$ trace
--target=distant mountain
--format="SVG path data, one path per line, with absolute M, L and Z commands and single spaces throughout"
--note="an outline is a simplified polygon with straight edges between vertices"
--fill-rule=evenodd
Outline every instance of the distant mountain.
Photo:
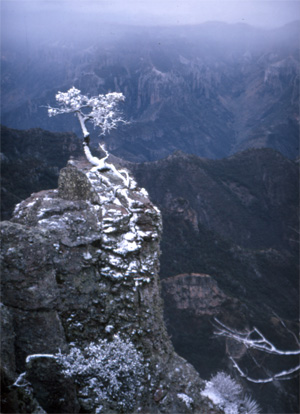
M 262 306 L 270 304 L 287 317 L 294 315 L 297 306 L 298 284 L 297 262 L 298 210 L 298 165 L 271 149 L 252 149 L 222 160 L 209 160 L 182 153 L 177 153 L 165 159 L 150 163 L 135 164 L 132 168 L 139 183 L 148 190 L 153 201 L 162 210 L 164 221 L 164 232 L 162 243 L 161 274 L 162 278 L 180 273 L 197 272 L 201 271 L 215 276 L 224 289 L 239 296 L 253 300 L 250 285 L 255 285 L 264 297 L 263 301 L 259 297 L 257 305 Z M 277 301 L 268 294 L 268 288 L 280 295 L 285 294 L 281 289 L 282 283 L 290 288 L 289 293 L 294 295 L 294 300 Z M 250 283 L 249 290 L 240 291 L 240 285 L 237 280 L 245 280 L 244 288 Z
M 2 51 L 2 122 L 9 127 L 24 129 L 39 127 L 54 131 L 73 131 L 80 134 L 79 127 L 73 117 L 63 116 L 49 119 L 45 107 L 48 103 L 53 104 L 57 90 L 66 90 L 74 85 L 85 93 L 92 95 L 116 90 L 124 93 L 126 101 L 122 108 L 126 117 L 132 124 L 112 132 L 107 141 L 109 149 L 117 156 L 133 161 L 146 161 L 164 158 L 176 150 L 211 158 L 222 158 L 247 148 L 265 147 L 274 148 L 293 160 L 298 155 L 299 119 L 299 27 L 296 23 L 274 30 L 256 29 L 246 25 L 230 25 L 222 23 L 208 23 L 196 26 L 146 28 L 122 27 L 114 28 L 114 37 L 111 28 L 102 28 L 98 35 L 75 45 L 71 42 L 44 44 L 6 45 Z M 99 139 L 94 131 L 94 140 Z

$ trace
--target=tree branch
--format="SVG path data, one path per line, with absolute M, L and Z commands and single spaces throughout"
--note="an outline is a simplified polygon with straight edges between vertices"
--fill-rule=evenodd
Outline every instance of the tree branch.
M 296 350 L 282 350 L 278 348 L 268 340 L 265 337 L 255 326 L 251 331 L 241 332 L 228 327 L 215 317 L 214 319 L 216 323 L 215 328 L 216 328 L 215 335 L 222 336 L 232 339 L 244 345 L 248 349 L 253 349 L 270 354 L 280 356 L 285 355 L 300 355 L 300 345 L 297 339 L 298 349 Z M 277 380 L 287 380 L 293 378 L 291 375 L 296 373 L 300 368 L 300 364 L 287 370 L 283 370 L 276 374 L 269 376 L 266 378 L 260 378 L 256 379 L 247 375 L 232 356 L 229 356 L 230 360 L 232 361 L 233 365 L 238 371 L 241 376 L 254 383 L 268 383 Z M 256 360 L 253 356 L 254 363 L 258 365 Z M 282 320 L 283 327 L 286 326 Z
M 255 383 L 267 383 L 271 382 L 275 380 L 288 380 L 294 377 L 289 377 L 287 376 L 297 372 L 300 368 L 300 364 L 288 370 L 284 370 L 272 376 L 265 379 L 257 379 L 250 377 L 242 370 L 238 364 L 233 358 L 234 357 L 229 357 L 232 362 L 234 366 L 238 371 L 240 375 L 249 381 Z
M 281 350 L 274 346 L 270 341 L 266 339 L 264 335 L 255 327 L 250 331 L 243 333 L 232 329 L 228 327 L 221 322 L 216 318 L 214 318 L 216 323 L 220 326 L 215 326 L 217 331 L 213 332 L 218 336 L 224 336 L 235 340 L 240 343 L 244 344 L 246 348 L 251 348 L 272 354 L 279 355 L 300 355 L 300 344 L 298 343 L 299 349 L 295 350 Z M 258 339 L 254 339 L 252 335 L 258 336 Z

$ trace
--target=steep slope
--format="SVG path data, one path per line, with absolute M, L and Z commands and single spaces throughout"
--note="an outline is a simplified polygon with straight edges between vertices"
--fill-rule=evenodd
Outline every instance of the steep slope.
M 135 182 L 124 172 L 124 180 L 109 169 L 101 172 L 84 161 L 71 161 L 60 173 L 58 189 L 39 192 L 17 205 L 12 221 L 2 222 L 2 295 L 3 331 L 10 344 L 2 348 L 3 412 L 46 412 L 50 413 L 105 412 L 198 412 L 217 413 L 212 404 L 199 393 L 203 383 L 192 366 L 175 354 L 164 326 L 158 276 L 161 217 L 159 211 L 150 203 L 145 190 L 138 189 Z M 83 362 L 84 347 L 89 346 L 89 353 L 94 352 L 99 340 L 104 352 L 110 352 L 109 361 L 103 360 L 93 367 L 93 360 Z M 115 359 L 120 362 L 115 366 L 116 372 L 111 383 L 104 380 L 105 368 Z M 99 370 L 102 365 L 102 373 L 89 378 L 89 369 Z M 68 374 L 61 371 L 58 360 L 68 365 Z M 76 368 L 80 368 L 74 379 L 69 373 Z
M 164 160 L 132 166 L 138 183 L 148 189 L 151 198 L 162 211 L 164 228 L 162 240 L 161 273 L 167 326 L 176 350 L 208 378 L 213 370 L 228 369 L 227 355 L 231 345 L 214 338 L 214 317 L 218 317 L 233 328 L 244 330 L 248 327 L 256 326 L 272 340 L 283 348 L 292 349 L 297 346 L 292 335 L 281 325 L 282 320 L 295 334 L 298 330 L 298 302 L 299 282 L 298 253 L 298 165 L 270 149 L 252 149 L 218 161 L 204 159 L 178 152 Z M 274 386 L 254 386 L 254 395 L 266 412 L 275 413 L 298 411 L 298 380 L 281 384 L 274 400 Z M 273 373 L 283 369 L 293 365 L 296 361 L 266 360 L 260 360 L 261 366 Z M 255 365 L 249 359 L 244 365 L 249 373 Z M 254 376 L 265 377 L 266 371 L 254 372 Z
M 210 158 L 221 158 L 250 147 L 271 147 L 292 159 L 298 156 L 299 116 L 299 24 L 291 24 L 276 30 L 266 31 L 243 25 L 230 25 L 218 23 L 208 23 L 196 26 L 160 28 L 116 27 L 112 38 L 109 27 L 100 31 L 97 40 L 81 40 L 74 48 L 74 42 L 33 43 L 32 48 L 7 44 L 2 53 L 2 122 L 7 126 L 24 129 L 35 127 L 56 131 L 73 131 L 79 134 L 79 127 L 71 117 L 48 118 L 45 105 L 54 103 L 54 97 L 58 90 L 66 90 L 74 85 L 86 94 L 95 95 L 115 90 L 123 92 L 127 100 L 122 109 L 130 125 L 112 133 L 108 141 L 109 150 L 117 156 L 133 161 L 146 161 L 160 159 L 178 150 Z
M 284 254 L 296 251 L 297 228 L 298 218 L 297 214 L 298 198 L 298 174 L 297 163 L 290 161 L 275 151 L 267 149 L 245 151 L 229 158 L 217 161 L 208 160 L 178 152 L 164 160 L 151 163 L 137 164 L 132 166 L 139 183 L 147 188 L 153 200 L 159 205 L 166 217 L 166 227 L 170 218 L 179 220 L 196 236 L 204 232 L 207 244 L 212 240 L 214 234 L 217 239 L 222 239 L 224 246 L 229 243 L 233 243 L 243 248 L 258 250 L 276 249 Z M 169 270 L 162 270 L 168 277 L 173 270 L 169 266 Z M 175 233 L 177 228 L 172 228 Z

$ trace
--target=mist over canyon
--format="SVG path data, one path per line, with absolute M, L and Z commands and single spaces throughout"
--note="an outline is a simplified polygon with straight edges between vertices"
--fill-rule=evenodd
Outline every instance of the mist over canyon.
M 54 368 L 42 361 L 27 367 L 26 354 L 44 352 L 57 352 L 58 343 L 66 353 L 75 338 L 82 347 L 94 337 L 111 340 L 117 330 L 131 338 L 135 347 L 147 357 L 152 377 L 144 380 L 145 387 L 139 397 L 140 406 L 155 413 L 205 410 L 212 414 L 222 412 L 199 393 L 206 381 L 221 370 L 235 376 L 247 394 L 251 392 L 265 413 L 297 412 L 299 408 L 299 379 L 252 385 L 238 376 L 229 358 L 233 354 L 249 374 L 264 378 L 295 365 L 295 357 L 254 356 L 232 342 L 215 336 L 215 317 L 234 328 L 244 330 L 256 326 L 281 349 L 297 347 L 295 336 L 299 329 L 299 41 L 299 21 L 274 29 L 216 22 L 194 25 L 163 26 L 94 24 L 86 32 L 67 26 L 50 32 L 29 27 L 24 36 L 14 35 L 12 30 L 3 43 L 1 59 L 1 214 L 4 242 L 4 266 L 3 325 L 5 329 L 3 378 L 7 410 L 55 410 L 93 413 L 97 404 L 80 383 L 79 393 L 72 381 L 66 383 L 67 398 L 61 398 L 63 380 Z M 109 170 L 97 174 L 81 158 L 83 154 L 80 126 L 74 116 L 64 115 L 49 119 L 46 105 L 55 106 L 55 93 L 66 91 L 73 86 L 90 96 L 114 91 L 123 93 L 126 98 L 120 109 L 128 123 L 104 137 L 90 127 L 92 152 L 101 158 L 97 143 L 104 140 L 115 168 L 126 168 L 132 173 L 131 188 L 125 189 Z M 26 395 L 10 386 L 25 368 L 35 388 L 34 397 L 23 407 Z M 51 326 L 48 342 L 41 333 L 48 322 Z M 53 382 L 47 379 L 54 371 Z
M 250 147 L 267 147 L 275 149 L 290 158 L 296 158 L 298 153 L 299 101 L 299 25 L 295 22 L 278 29 L 267 30 L 250 27 L 244 24 L 208 23 L 196 26 L 143 28 L 139 27 L 102 25 L 94 34 L 82 39 L 38 40 L 34 38 L 25 38 L 18 42 L 9 39 L 4 45 L 2 52 L 2 123 L 13 128 L 24 129 L 39 127 L 52 131 L 72 131 L 80 135 L 80 130 L 72 118 L 51 119 L 47 117 L 46 104 L 53 105 L 56 91 L 66 91 L 73 85 L 85 94 L 94 95 L 111 91 L 123 92 L 126 100 L 121 110 L 130 124 L 111 133 L 107 140 L 107 146 L 114 155 L 133 161 L 148 161 L 162 158 L 177 150 L 210 158 L 221 158 Z M 95 130 L 92 134 L 95 142 L 99 139 Z

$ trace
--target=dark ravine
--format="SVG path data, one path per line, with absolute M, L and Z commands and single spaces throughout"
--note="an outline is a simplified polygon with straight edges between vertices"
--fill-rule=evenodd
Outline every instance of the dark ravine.
M 54 133 L 37 128 L 26 131 L 10 129 L 1 125 L 1 219 L 6 220 L 10 218 L 15 205 L 28 197 L 31 193 L 43 190 L 57 187 L 57 182 L 60 169 L 64 167 L 71 156 L 75 157 L 82 154 L 82 147 L 81 142 L 75 134 L 69 133 Z
M 249 312 L 245 305 L 238 299 L 229 295 L 225 294 L 213 277 L 207 274 L 190 273 L 186 273 L 167 278 L 162 280 L 162 293 L 164 300 L 165 318 L 167 322 L 167 326 L 173 342 L 179 353 L 189 359 L 205 379 L 209 379 L 212 374 L 222 369 L 228 370 L 226 359 L 226 354 L 223 341 L 218 341 L 214 334 L 214 317 L 220 318 L 223 322 L 228 324 L 237 328 L 241 328 L 248 325 Z
M 195 369 L 175 353 L 165 330 L 159 284 L 159 245 L 162 225 L 160 212 L 149 200 L 146 191 L 137 187 L 135 181 L 123 172 L 128 181 L 127 188 L 121 179 L 109 171 L 98 171 L 85 161 L 71 161 L 60 173 L 58 189 L 39 192 L 17 205 L 12 220 L 1 222 L 2 242 L 2 354 L 2 412 L 61 413 L 95 412 L 95 403 L 91 397 L 88 404 L 80 392 L 80 385 L 75 385 L 72 380 L 63 378 L 54 360 L 41 357 L 26 364 L 26 356 L 36 354 L 53 354 L 59 351 L 66 353 L 73 342 L 80 348 L 99 339 L 112 339 L 116 334 L 129 339 L 142 354 L 148 366 L 148 375 L 143 380 L 144 390 L 134 406 L 143 412 L 164 413 L 202 412 L 215 413 L 220 412 L 200 393 L 203 383 Z M 26 372 L 26 378 L 31 382 L 32 390 L 15 386 L 21 383 L 20 379 L 13 385 L 22 372 Z M 102 401 L 104 413 L 115 412 L 113 404 Z
M 161 246 L 162 250 L 160 275 L 162 279 L 165 319 L 175 350 L 192 363 L 205 379 L 220 369 L 228 370 L 227 345 L 214 337 L 214 316 L 222 319 L 227 325 L 241 330 L 256 326 L 269 338 L 286 349 L 297 347 L 293 337 L 281 326 L 280 317 L 295 334 L 298 330 L 299 259 L 298 244 L 298 201 L 299 187 L 298 164 L 269 149 L 251 149 L 222 160 L 208 160 L 178 152 L 164 160 L 132 166 L 137 182 L 148 190 L 152 201 L 162 210 L 164 229 Z M 298 411 L 298 377 L 292 381 L 282 381 L 276 390 L 274 385 L 252 386 L 253 394 L 265 411 L 271 413 L 294 412 Z M 283 368 L 281 359 L 269 361 L 262 361 L 270 372 L 279 372 Z M 250 361 L 246 368 L 250 373 L 253 366 Z M 255 373 L 264 376 L 265 372 Z
M 297 314 L 298 280 L 298 256 L 297 239 L 298 217 L 298 164 L 269 149 L 252 149 L 223 160 L 208 160 L 178 152 L 164 160 L 131 166 L 140 185 L 148 189 L 151 198 L 163 213 L 164 229 L 162 242 L 161 277 L 163 278 L 182 273 L 206 273 L 218 279 L 219 286 L 232 295 L 249 300 L 261 311 L 264 305 L 270 306 L 283 317 L 292 318 Z M 256 301 L 254 294 L 255 290 L 259 293 Z

